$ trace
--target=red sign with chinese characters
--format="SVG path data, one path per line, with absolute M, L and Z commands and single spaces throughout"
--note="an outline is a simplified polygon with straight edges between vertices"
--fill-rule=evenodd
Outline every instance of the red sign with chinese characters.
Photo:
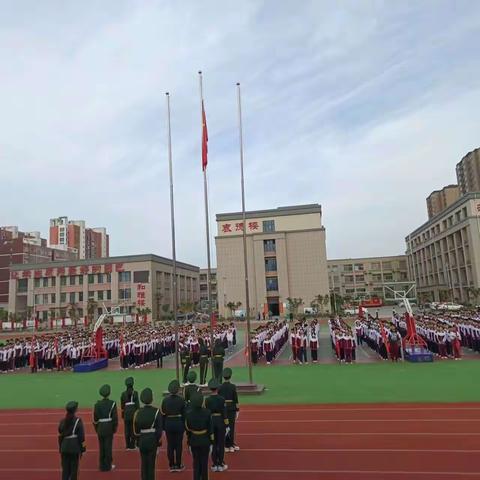
M 244 226 L 243 222 L 239 222 L 234 224 L 226 223 L 221 226 L 222 232 L 223 233 L 225 233 L 242 232 Z M 256 221 L 252 221 L 247 223 L 247 230 L 251 232 L 259 231 L 260 227 L 258 222 Z
M 137 288 L 136 305 L 139 306 L 145 306 L 145 284 L 137 284 Z
M 119 263 L 115 264 L 115 271 L 118 272 L 123 272 L 124 270 L 124 268 L 123 263 Z
M 241 223 L 236 223 L 235 226 L 235 231 L 243 231 L 243 222 Z
M 32 274 L 33 273 L 29 270 L 27 270 L 22 272 L 22 278 L 31 278 Z
M 19 277 L 19 272 L 13 271 L 12 271 L 10 275 L 10 278 L 13 279 L 18 279 Z
M 89 272 L 89 266 L 87 265 L 84 265 L 80 266 L 80 273 L 83 274 L 88 274 Z
M 104 265 L 104 272 L 107 273 L 112 273 L 113 269 L 113 265 L 111 264 L 108 264 Z
M 42 270 L 35 270 L 34 273 L 34 278 L 41 278 L 42 276 Z
M 92 268 L 92 273 L 100 273 L 101 271 L 101 266 L 99 265 L 93 265 Z
M 50 277 L 54 276 L 54 269 L 52 268 L 47 268 L 45 271 L 45 275 L 46 277 Z
M 77 267 L 69 267 L 68 270 L 68 274 L 71 275 L 77 275 Z
M 64 267 L 60 267 L 58 268 L 57 269 L 57 276 L 64 275 L 65 275 L 65 269 Z

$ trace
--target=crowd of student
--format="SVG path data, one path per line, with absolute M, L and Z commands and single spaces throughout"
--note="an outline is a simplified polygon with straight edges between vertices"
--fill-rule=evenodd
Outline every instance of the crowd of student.
M 350 364 L 356 360 L 356 353 L 357 343 L 351 326 L 342 319 L 337 317 L 338 318 L 331 318 L 328 323 L 329 327 L 332 348 L 334 351 L 338 361 L 343 363 Z
M 390 358 L 393 361 L 398 361 L 401 356 L 401 336 L 393 322 L 386 320 L 380 320 L 371 316 L 366 314 L 364 318 L 358 318 L 355 322 L 356 337 L 358 345 L 366 344 L 382 358 L 386 360 Z
M 275 320 L 259 326 L 252 334 L 250 344 L 250 351 L 252 358 L 252 363 L 256 365 L 261 357 L 265 357 L 267 365 L 270 365 L 279 355 L 288 339 L 288 326 L 285 321 Z
M 302 321 L 295 324 L 290 333 L 290 343 L 292 351 L 292 359 L 293 363 L 304 364 L 308 364 L 308 351 L 310 351 L 310 358 L 313 363 L 317 363 L 318 359 L 319 335 L 319 327 L 318 320 L 315 319 L 309 323 L 304 318 Z

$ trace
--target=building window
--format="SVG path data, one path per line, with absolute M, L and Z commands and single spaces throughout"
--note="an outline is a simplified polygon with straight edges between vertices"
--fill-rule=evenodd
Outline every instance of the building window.
M 119 272 L 119 283 L 127 283 L 131 282 L 131 272 L 127 271 L 128 272 Z
M 69 279 L 69 284 L 71 285 L 75 285 L 76 281 L 74 280 L 76 280 L 76 276 L 70 276 Z
M 265 271 L 268 272 L 276 272 L 277 270 L 277 262 L 276 258 L 266 258 L 265 261 Z
M 111 290 L 107 290 L 106 293 L 107 300 L 111 300 Z
M 392 262 L 384 262 L 383 265 L 383 270 L 392 270 Z
M 389 273 L 384 275 L 384 280 L 387 281 L 393 281 L 393 274 Z
M 275 240 L 264 240 L 264 252 L 275 252 L 276 250 L 276 245 Z
M 42 281 L 43 287 L 48 287 L 48 278 L 46 277 L 41 279 L 43 280 Z
M 79 292 L 79 302 L 83 302 L 83 292 Z
M 350 263 L 349 265 L 344 265 L 343 267 L 343 271 L 346 272 L 353 272 L 353 267 Z
M 54 293 L 52 294 L 51 295 L 51 303 L 54 304 L 56 303 L 56 294 Z
M 111 275 L 112 274 L 108 273 L 106 275 L 105 273 L 106 281 L 105 279 L 106 283 L 111 283 Z
M 134 281 L 134 283 L 149 283 L 149 271 L 135 271 L 133 275 Z
M 62 303 L 66 303 L 66 293 L 61 293 L 60 296 L 60 302 Z
M 35 295 L 34 302 L 35 300 L 35 305 L 42 305 L 43 298 L 42 295 L 37 295 L 39 294 Z
M 39 278 L 35 278 L 34 281 L 34 287 L 36 288 L 40 287 L 40 280 Z
M 364 282 L 365 280 L 364 275 L 357 275 L 355 279 L 357 283 L 358 282 Z
M 56 279 L 57 278 L 53 277 L 51 279 L 51 286 L 54 287 L 56 286 Z
M 98 293 L 98 300 L 103 300 L 104 298 L 104 293 L 105 292 L 101 291 L 96 292 Z
M 94 284 L 95 275 L 93 274 L 89 274 L 88 277 L 88 283 L 90 284 Z
M 129 288 L 125 289 L 119 289 L 119 300 L 129 300 L 131 297 L 131 289 Z M 129 272 L 120 272 L 123 273 L 131 273 Z
M 71 292 L 69 295 L 69 302 L 72 304 L 76 303 L 75 302 L 75 297 L 76 299 L 75 292 Z
M 275 232 L 275 221 L 273 220 L 265 220 L 267 221 L 263 221 L 263 232 L 267 233 L 270 232 Z
M 66 276 L 61 276 L 60 279 L 60 284 L 61 286 L 65 286 L 67 285 L 67 281 Z
M 355 264 L 354 266 L 354 270 L 357 271 L 363 271 L 364 269 L 364 265 L 362 264 Z
M 278 291 L 278 277 L 272 277 L 266 279 L 266 288 L 267 292 L 274 291 Z
M 101 273 L 97 275 L 97 281 L 99 284 L 103 284 L 104 282 L 104 277 L 102 273 Z

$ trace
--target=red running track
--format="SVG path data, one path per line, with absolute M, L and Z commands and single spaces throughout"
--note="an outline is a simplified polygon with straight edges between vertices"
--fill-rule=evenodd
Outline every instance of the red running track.
M 343 480 L 347 479 L 364 480 L 434 480 L 480 479 L 480 404 L 422 404 L 371 405 L 243 406 L 238 425 L 237 441 L 242 451 L 226 455 L 229 471 L 221 473 L 212 473 L 210 478 L 237 480 Z M 60 477 L 56 429 L 63 412 L 56 410 L 19 411 L 0 411 L 0 479 L 52 480 Z M 139 478 L 139 452 L 125 451 L 121 432 L 115 436 L 114 459 L 117 469 L 110 473 L 97 472 L 97 443 L 88 411 L 80 411 L 87 430 L 87 452 L 81 462 L 81 478 L 91 480 L 116 479 L 123 480 Z M 190 454 L 185 452 L 186 472 L 168 474 L 165 447 L 161 447 L 157 464 L 157 479 L 169 477 L 180 480 L 192 479 Z

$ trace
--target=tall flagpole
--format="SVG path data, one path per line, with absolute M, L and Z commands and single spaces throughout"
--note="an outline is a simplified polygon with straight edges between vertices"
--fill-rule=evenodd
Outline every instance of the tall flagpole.
M 206 168 L 206 164 L 203 168 L 204 190 L 205 213 L 206 229 L 207 260 L 207 292 L 208 302 L 207 311 L 210 322 L 210 340 L 211 345 L 210 347 L 211 359 L 212 377 L 213 375 L 213 359 L 214 337 L 214 331 L 213 318 L 211 304 L 211 257 L 210 242 L 208 196 L 208 190 Z M 201 106 L 202 143 L 203 147 L 204 137 L 204 128 L 207 128 L 204 124 L 203 84 L 202 71 L 199 71 L 199 82 Z
M 172 308 L 174 317 L 175 339 L 175 355 L 176 379 L 180 381 L 179 368 L 179 345 L 178 326 L 177 303 L 177 284 L 176 261 L 176 251 L 175 230 L 174 207 L 173 171 L 172 158 L 171 133 L 170 108 L 170 97 L 168 92 L 166 93 L 167 111 L 168 143 L 169 178 L 170 184 L 170 197 L 171 219 L 172 254 Z
M 241 188 L 242 202 L 243 240 L 244 262 L 245 284 L 246 313 L 247 329 L 247 334 L 246 336 L 248 357 L 249 384 L 253 384 L 253 376 L 251 354 L 251 339 L 250 334 L 251 330 L 250 319 L 250 308 L 249 287 L 248 272 L 247 249 L 246 233 L 247 229 L 246 220 L 245 197 L 244 178 L 243 138 L 242 118 L 241 101 L 241 96 L 240 83 L 237 83 L 238 112 L 239 128 L 240 165 L 241 169 Z

